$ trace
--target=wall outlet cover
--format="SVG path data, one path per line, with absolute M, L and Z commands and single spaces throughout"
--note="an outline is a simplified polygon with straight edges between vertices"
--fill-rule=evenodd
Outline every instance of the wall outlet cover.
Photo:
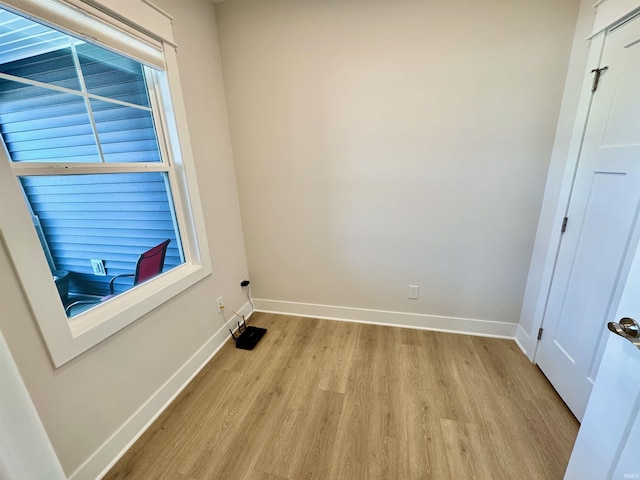
M 419 297 L 419 286 L 417 285 L 409 285 L 408 288 L 408 298 L 411 299 L 418 299 Z
M 90 260 L 93 271 L 93 274 L 97 276 L 106 276 L 106 271 L 103 260 L 91 259 Z

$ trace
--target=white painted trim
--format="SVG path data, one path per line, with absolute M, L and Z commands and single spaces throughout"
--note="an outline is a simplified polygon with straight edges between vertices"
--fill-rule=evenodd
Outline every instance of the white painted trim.
M 534 355 L 537 343 L 536 344 L 537 340 L 530 335 L 518 324 L 515 336 L 515 341 L 524 354 L 533 362 L 534 358 L 533 355 Z
M 79 467 L 69 476 L 69 480 L 92 480 L 102 478 L 153 423 L 159 416 L 184 389 L 200 371 L 218 352 L 227 341 L 229 337 L 228 327 L 224 325 L 197 351 L 134 413 L 125 422 L 116 432 L 112 435 Z M 237 312 L 251 318 L 251 307 L 248 302 Z
M 92 7 L 82 0 L 1 0 L 3 4 L 15 11 L 49 25 L 72 33 L 76 36 L 115 50 L 156 68 L 165 68 L 160 38 L 169 37 L 164 40 L 171 42 L 171 22 L 149 7 L 139 2 L 118 2 L 121 10 L 125 9 L 131 15 L 137 10 L 137 20 L 144 19 L 146 23 L 152 22 L 156 33 L 140 28 L 131 28 L 133 22 L 127 20 L 128 25 L 122 22 L 126 18 L 121 14 L 116 18 Z M 112 11 L 113 16 L 118 12 Z
M 166 18 L 173 22 L 174 18 L 174 17 L 169 14 L 169 13 L 157 6 L 149 0 L 140 0 L 144 3 L 155 10 Z
M 306 317 L 399 327 L 490 337 L 514 339 L 517 324 L 512 323 L 475 319 L 422 314 L 325 305 L 253 298 L 257 311 L 271 313 L 292 315 Z
M 603 31 L 613 27 L 622 21 L 627 17 L 637 13 L 640 8 L 640 0 L 601 0 L 593 6 L 597 8 L 595 20 L 592 32 L 590 38 L 598 34 Z
M 63 0 L 67 3 L 74 5 L 83 10 L 87 10 L 95 16 L 102 19 L 101 12 L 113 24 L 116 20 L 120 28 L 128 27 L 133 31 L 161 41 L 167 41 L 173 44 L 172 16 L 148 0 L 130 0 L 126 1 L 118 0 Z

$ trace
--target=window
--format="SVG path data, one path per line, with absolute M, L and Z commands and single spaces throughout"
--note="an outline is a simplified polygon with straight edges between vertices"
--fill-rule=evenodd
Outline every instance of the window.
M 138 255 L 168 238 L 171 244 L 163 268 L 167 270 L 184 262 L 166 166 L 162 171 L 139 173 L 141 167 L 162 162 L 147 84 L 153 88 L 154 72 L 131 59 L 66 35 L 0 8 L 0 48 L 0 133 L 11 163 L 56 163 L 55 168 L 48 168 L 45 175 L 28 175 L 15 166 L 14 170 L 20 179 L 37 231 L 67 314 L 73 316 L 132 286 L 130 281 L 109 283 L 113 276 L 134 272 Z M 108 173 L 74 175 L 73 163 L 117 164 L 104 166 Z M 121 165 L 134 162 L 141 165 L 125 167 Z
M 23 282 L 55 363 L 60 365 L 210 273 L 207 256 L 197 241 L 204 238 L 201 218 L 197 214 L 197 189 L 187 189 L 189 172 L 176 135 L 182 125 L 174 119 L 167 72 L 120 53 L 30 19 L 8 9 L 0 8 L 0 137 L 5 157 L 30 217 L 32 233 L 42 251 L 32 262 L 46 260 L 48 291 L 57 293 L 56 326 L 49 320 L 51 308 L 46 308 L 32 279 Z M 139 254 L 169 239 L 161 274 L 134 288 L 131 278 L 119 275 L 134 273 Z M 68 336 L 60 348 L 56 338 L 66 336 L 60 325 L 63 318 Z M 44 282 L 41 269 L 37 284 Z M 18 273 L 28 275 L 17 265 Z

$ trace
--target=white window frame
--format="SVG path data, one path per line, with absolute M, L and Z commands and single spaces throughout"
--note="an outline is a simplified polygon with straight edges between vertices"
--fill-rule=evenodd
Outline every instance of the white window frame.
M 96 164 L 33 164 L 9 161 L 4 150 L 0 148 L 0 241 L 7 252 L 22 286 L 23 291 L 42 333 L 54 365 L 59 367 L 140 318 L 208 276 L 212 271 L 187 124 L 175 50 L 171 39 L 160 39 L 166 74 L 157 76 L 158 91 L 149 89 L 163 162 L 156 166 L 129 164 L 124 165 Z M 170 179 L 175 210 L 185 256 L 184 263 L 137 287 L 121 294 L 100 306 L 68 319 L 51 276 L 50 270 L 20 190 L 18 177 L 26 175 L 53 175 L 61 169 L 70 174 L 107 173 L 117 171 L 147 172 L 156 171 L 166 172 Z M 51 9 L 58 3 L 64 8 L 68 8 L 58 0 L 45 0 Z M 52 20 L 39 17 L 37 19 L 55 26 Z M 104 24 L 105 30 L 114 29 L 114 25 Z M 2 0 L 2 3 L 10 4 L 12 0 Z M 81 37 L 82 32 L 71 32 Z M 110 48 L 117 50 L 117 43 Z M 146 28 L 140 35 L 148 33 Z M 124 34 L 117 29 L 118 36 Z

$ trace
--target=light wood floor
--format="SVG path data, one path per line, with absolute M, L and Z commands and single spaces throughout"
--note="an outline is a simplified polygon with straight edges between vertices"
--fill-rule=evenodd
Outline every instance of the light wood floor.
M 254 351 L 236 350 L 230 342 L 222 349 L 104 478 L 111 479 L 230 480 L 238 479 L 269 480 L 332 479 L 358 480 L 467 479 L 562 479 L 579 425 L 539 370 L 529 362 L 513 341 L 257 313 L 252 323 L 269 329 Z

